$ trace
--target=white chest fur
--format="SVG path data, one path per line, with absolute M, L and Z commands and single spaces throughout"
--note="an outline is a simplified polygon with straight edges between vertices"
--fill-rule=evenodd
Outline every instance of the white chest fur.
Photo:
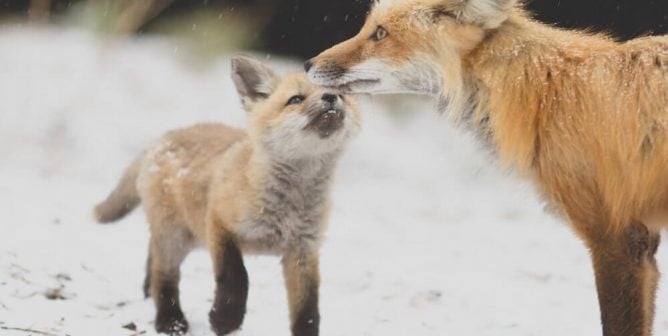
M 317 249 L 320 244 L 326 225 L 325 215 L 329 204 L 329 187 L 334 164 L 328 160 L 318 160 L 313 162 L 283 163 L 272 162 L 264 184 L 261 188 L 253 213 L 247 214 L 238 227 L 236 234 L 241 235 L 245 243 L 243 247 L 251 252 L 279 254 L 287 248 L 298 248 Z

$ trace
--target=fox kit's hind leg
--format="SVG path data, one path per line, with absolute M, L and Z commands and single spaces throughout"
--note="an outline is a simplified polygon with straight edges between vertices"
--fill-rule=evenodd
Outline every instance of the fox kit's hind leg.
M 248 292 L 248 277 L 241 252 L 239 248 L 230 235 L 224 235 L 218 238 L 217 243 L 210 247 L 210 251 L 212 255 L 214 272 L 215 272 L 216 290 L 213 306 L 209 314 L 209 318 L 212 329 L 218 335 L 225 335 L 237 329 L 241 326 L 245 315 Z
M 601 318 L 604 336 L 647 336 L 651 335 L 654 312 L 654 301 L 659 275 L 654 256 L 658 247 L 660 238 L 659 233 L 649 231 L 647 227 L 641 223 L 637 222 L 632 224 L 621 232 L 616 233 L 597 231 L 586 237 L 590 246 L 595 274 L 601 314 Z
M 285 254 L 282 261 L 284 275 L 287 289 L 290 312 L 292 336 L 317 336 L 319 333 L 319 326 L 320 318 L 318 306 L 319 274 L 319 258 L 317 252 L 305 252 L 300 249 L 292 249 Z
M 181 335 L 187 331 L 188 325 L 180 306 L 179 295 L 180 265 L 193 246 L 193 235 L 183 227 L 162 227 L 152 230 L 148 266 L 150 273 L 147 277 L 150 294 L 154 301 L 157 310 L 155 322 L 155 327 L 158 332 L 173 335 Z

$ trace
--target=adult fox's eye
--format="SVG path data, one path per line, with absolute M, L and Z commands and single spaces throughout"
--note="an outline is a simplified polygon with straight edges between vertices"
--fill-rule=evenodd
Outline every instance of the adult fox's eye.
M 305 99 L 305 97 L 301 95 L 295 95 L 289 99 L 286 105 L 290 105 L 301 104 Z
M 387 30 L 382 26 L 378 26 L 376 30 L 372 36 L 371 35 L 371 39 L 375 41 L 379 41 L 385 39 L 389 34 Z

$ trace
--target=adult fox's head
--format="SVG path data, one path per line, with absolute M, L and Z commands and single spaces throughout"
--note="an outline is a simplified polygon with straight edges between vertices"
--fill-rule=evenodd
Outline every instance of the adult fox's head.
M 457 94 L 463 83 L 462 68 L 463 58 L 472 50 L 492 31 L 498 28 L 508 17 L 514 6 L 514 0 L 381 0 L 371 11 L 362 29 L 356 36 L 325 51 L 305 64 L 309 79 L 315 84 L 345 92 L 360 93 L 418 93 L 449 96 Z

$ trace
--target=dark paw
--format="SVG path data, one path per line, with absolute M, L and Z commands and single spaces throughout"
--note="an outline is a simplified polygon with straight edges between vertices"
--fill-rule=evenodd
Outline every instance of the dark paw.
M 240 328 L 244 318 L 245 310 L 236 310 L 236 311 L 228 309 L 218 310 L 214 308 L 209 313 L 209 319 L 211 327 L 215 334 L 219 336 L 226 335 Z
M 182 313 L 173 315 L 161 316 L 156 317 L 155 327 L 157 332 L 169 335 L 175 336 L 184 335 L 188 330 L 188 323 Z
M 319 336 L 319 326 L 320 318 L 317 312 L 315 315 L 308 317 L 303 316 L 303 319 L 301 318 L 296 322 L 292 329 L 292 336 Z

